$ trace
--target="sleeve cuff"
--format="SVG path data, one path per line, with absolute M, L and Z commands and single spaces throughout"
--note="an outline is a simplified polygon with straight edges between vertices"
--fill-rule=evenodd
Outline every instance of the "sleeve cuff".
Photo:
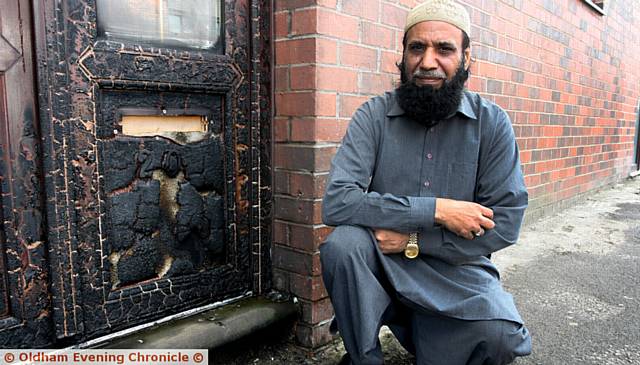
M 436 197 L 409 197 L 410 207 L 411 223 L 416 230 L 430 230 L 434 228 L 435 221 L 434 221 Z

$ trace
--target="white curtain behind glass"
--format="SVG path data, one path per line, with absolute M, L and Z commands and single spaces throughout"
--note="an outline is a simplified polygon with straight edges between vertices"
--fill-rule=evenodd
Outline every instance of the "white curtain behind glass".
M 117 39 L 127 39 L 146 43 L 157 44 L 169 47 L 173 46 L 203 49 L 211 49 L 217 45 L 221 31 L 221 0 L 97 0 L 98 33 L 102 36 Z

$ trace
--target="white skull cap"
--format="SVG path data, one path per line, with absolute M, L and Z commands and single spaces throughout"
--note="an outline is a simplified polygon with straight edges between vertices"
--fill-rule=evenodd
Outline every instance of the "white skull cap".
M 471 24 L 469 14 L 464 6 L 452 0 L 428 0 L 413 8 L 408 14 L 406 24 L 404 29 L 405 33 L 414 25 L 420 22 L 427 21 L 441 21 L 449 23 L 457 27 L 465 32 L 470 38 Z

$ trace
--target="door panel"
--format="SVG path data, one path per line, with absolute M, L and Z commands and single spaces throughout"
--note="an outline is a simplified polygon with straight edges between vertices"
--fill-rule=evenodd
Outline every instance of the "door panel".
M 268 78 L 268 65 L 263 42 L 252 43 L 266 5 L 257 0 L 225 1 L 220 7 L 221 14 L 209 15 L 217 30 L 205 27 L 184 2 L 170 0 L 120 1 L 50 1 L 38 2 L 36 28 L 40 69 L 41 113 L 46 116 L 43 131 L 50 244 L 53 280 L 52 285 L 56 334 L 60 338 L 74 336 L 87 339 L 209 303 L 249 293 L 259 293 L 269 282 L 262 258 L 267 255 L 262 233 L 268 231 L 268 215 L 260 213 L 269 205 L 260 203 L 261 191 L 270 189 L 259 180 L 269 164 L 259 156 L 268 146 L 268 133 L 262 144 L 261 134 L 270 130 L 261 124 L 269 110 L 269 96 L 259 92 Z M 136 14 L 146 20 L 140 34 L 132 34 L 129 28 L 109 19 L 110 5 L 123 14 Z
M 44 230 L 44 224 L 39 128 L 36 109 L 31 36 L 31 14 L 29 1 L 0 0 L 0 248 L 0 347 L 35 347 L 48 345 L 53 341 Z

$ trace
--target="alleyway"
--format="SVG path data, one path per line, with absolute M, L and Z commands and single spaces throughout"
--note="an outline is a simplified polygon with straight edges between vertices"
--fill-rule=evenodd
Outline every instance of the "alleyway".
M 494 260 L 501 270 L 505 287 L 513 294 L 533 337 L 534 354 L 516 361 L 518 365 L 542 364 L 547 365 L 607 365 L 640 364 L 640 178 L 615 185 L 589 197 L 568 209 L 526 226 L 517 245 L 496 254 Z M 273 337 L 265 344 L 263 334 L 209 355 L 214 364 L 335 364 L 344 351 L 339 344 L 329 346 L 322 352 L 313 357 L 309 357 L 285 342 L 287 336 Z M 387 330 L 381 336 L 388 364 L 411 364 L 412 360 L 391 337 Z
M 505 286 L 513 294 L 534 339 L 534 353 L 517 364 L 584 364 L 605 365 L 640 364 L 640 182 L 636 179 L 606 190 L 565 211 L 526 227 L 518 246 L 509 249 L 497 256 L 496 261 L 502 269 Z

